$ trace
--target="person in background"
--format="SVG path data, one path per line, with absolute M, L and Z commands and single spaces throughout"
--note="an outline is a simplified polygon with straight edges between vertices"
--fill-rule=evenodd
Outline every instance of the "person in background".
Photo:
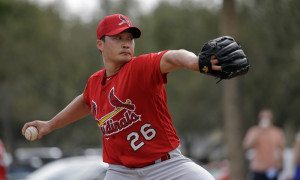
M 299 131 L 296 133 L 295 140 L 293 149 L 294 153 L 294 163 L 293 161 L 295 169 L 294 176 L 294 180 L 300 180 L 300 131 Z
M 6 180 L 6 167 L 4 162 L 4 158 L 5 148 L 3 143 L 0 138 L 0 180 Z
M 283 132 L 280 128 L 273 125 L 273 114 L 271 109 L 263 109 L 259 112 L 258 119 L 258 124 L 248 130 L 244 139 L 243 145 L 246 150 L 251 150 L 254 152 L 253 156 L 250 160 L 250 180 L 277 180 L 279 174 L 282 168 L 283 152 L 285 145 L 285 137 Z

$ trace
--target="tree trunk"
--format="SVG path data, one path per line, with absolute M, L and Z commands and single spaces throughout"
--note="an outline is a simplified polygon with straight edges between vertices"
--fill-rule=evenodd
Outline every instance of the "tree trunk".
M 238 79 L 235 78 L 230 80 L 222 82 L 224 84 L 223 89 L 222 99 L 224 126 L 226 146 L 226 150 L 227 156 L 230 162 L 230 179 L 235 180 L 246 179 L 246 172 L 243 147 L 242 146 L 242 139 L 243 139 L 241 127 L 241 122 L 242 118 L 241 111 L 239 104 L 240 97 L 238 87 Z M 223 0 L 223 6 L 221 14 L 220 23 L 220 30 L 222 35 L 228 35 L 237 38 L 238 34 L 238 23 L 236 14 L 235 9 L 235 4 L 234 0 Z

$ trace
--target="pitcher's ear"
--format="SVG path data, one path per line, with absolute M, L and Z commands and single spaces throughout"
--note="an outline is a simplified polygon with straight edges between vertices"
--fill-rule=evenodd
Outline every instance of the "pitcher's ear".
M 102 51 L 104 42 L 101 38 L 101 40 L 97 39 L 96 44 L 97 48 L 101 51 Z

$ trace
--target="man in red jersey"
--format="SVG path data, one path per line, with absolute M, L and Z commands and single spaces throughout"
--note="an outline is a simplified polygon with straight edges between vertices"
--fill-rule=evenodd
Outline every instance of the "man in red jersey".
M 135 44 L 134 39 L 140 37 L 141 33 L 139 29 L 133 25 L 131 21 L 125 16 L 121 14 L 113 14 L 104 18 L 97 26 L 97 46 L 102 56 L 104 68 L 93 74 L 89 79 L 83 93 L 77 97 L 64 109 L 54 117 L 48 121 L 44 121 L 36 120 L 25 124 L 22 130 L 23 135 L 26 128 L 30 126 L 35 126 L 39 132 L 38 139 L 51 132 L 56 129 L 61 128 L 82 118 L 91 113 L 94 117 L 100 130 L 103 135 L 103 160 L 109 164 L 109 168 L 105 179 L 110 180 L 161 179 L 176 179 L 189 180 L 200 179 L 207 180 L 214 179 L 207 171 L 186 157 L 182 155 L 179 149 L 180 142 L 173 125 L 167 106 L 167 99 L 165 87 L 167 80 L 167 74 L 179 68 L 185 68 L 194 71 L 199 71 L 198 58 L 194 53 L 184 50 L 169 50 L 141 55 L 136 57 L 134 55 Z M 221 66 L 215 65 L 219 62 L 213 56 L 211 60 L 213 70 L 221 70 Z

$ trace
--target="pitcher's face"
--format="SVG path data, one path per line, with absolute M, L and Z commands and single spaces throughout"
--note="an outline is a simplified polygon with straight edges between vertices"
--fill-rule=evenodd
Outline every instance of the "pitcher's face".
M 134 55 L 134 51 L 135 45 L 133 37 L 131 33 L 127 32 L 122 32 L 122 33 L 112 36 L 107 36 L 105 37 L 105 41 L 101 41 L 100 46 L 98 43 L 98 48 L 101 50 L 103 58 L 107 61 L 111 61 L 117 63 L 124 63 L 130 61 Z

